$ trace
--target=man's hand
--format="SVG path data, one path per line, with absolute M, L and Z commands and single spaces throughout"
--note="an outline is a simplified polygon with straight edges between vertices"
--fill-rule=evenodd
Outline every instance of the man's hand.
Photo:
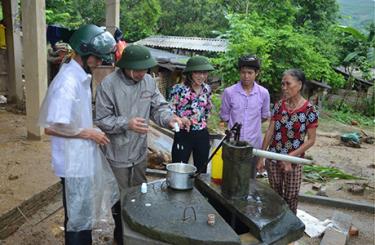
M 133 131 L 142 134 L 146 134 L 149 130 L 148 126 L 145 122 L 145 119 L 144 119 L 140 117 L 136 117 L 131 119 L 130 119 L 128 123 L 128 128 Z
M 81 138 L 85 139 L 89 139 L 95 141 L 97 144 L 104 145 L 108 144 L 110 141 L 103 131 L 98 130 L 100 129 L 90 128 L 86 128 L 88 129 L 83 129 L 79 134 L 78 136 Z
M 259 173 L 263 173 L 265 171 L 265 167 L 264 158 L 259 158 L 257 164 L 256 168 Z

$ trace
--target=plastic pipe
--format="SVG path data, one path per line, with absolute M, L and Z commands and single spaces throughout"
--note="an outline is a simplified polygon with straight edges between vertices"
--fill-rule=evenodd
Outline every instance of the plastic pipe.
M 294 164 L 311 165 L 315 162 L 312 160 L 296 157 L 283 154 L 276 153 L 262 150 L 257 149 L 253 149 L 252 154 L 256 156 L 274 160 L 289 162 Z

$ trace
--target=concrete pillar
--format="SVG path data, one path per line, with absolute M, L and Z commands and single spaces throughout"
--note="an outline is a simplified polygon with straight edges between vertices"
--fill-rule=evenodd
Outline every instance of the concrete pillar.
M 6 30 L 7 58 L 8 56 L 8 81 L 7 85 L 8 93 L 8 98 L 10 102 L 15 102 L 18 106 L 22 106 L 23 98 L 22 66 L 22 50 L 20 21 L 20 15 L 18 5 L 18 0 L 4 0 L 2 3 L 5 20 Z
M 114 34 L 116 26 L 117 27 L 119 27 L 120 21 L 120 0 L 106 0 L 106 25 L 107 29 L 110 33 Z
M 46 33 L 45 10 L 45 0 L 21 0 L 22 14 L 22 25 L 24 49 L 24 69 L 26 85 L 26 122 L 28 137 L 30 139 L 39 139 L 43 133 L 42 129 L 36 125 L 37 123 L 39 114 L 40 106 L 47 90 L 47 56 Z

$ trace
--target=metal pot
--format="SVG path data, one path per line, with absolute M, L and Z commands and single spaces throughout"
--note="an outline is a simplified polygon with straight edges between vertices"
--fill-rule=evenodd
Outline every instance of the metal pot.
M 190 164 L 180 163 L 171 163 L 166 166 L 167 170 L 167 173 L 166 182 L 169 188 L 180 190 L 185 190 L 192 189 L 193 187 L 194 179 L 194 175 L 197 169 L 196 167 Z

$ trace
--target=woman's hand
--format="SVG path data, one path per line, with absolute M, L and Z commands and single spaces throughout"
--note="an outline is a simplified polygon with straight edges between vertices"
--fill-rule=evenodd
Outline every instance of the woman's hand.
M 190 130 L 190 126 L 191 124 L 189 119 L 185 117 L 183 118 L 177 117 L 179 116 L 174 115 L 170 121 L 169 122 L 169 126 L 172 128 L 174 128 L 175 123 L 177 123 L 180 129 L 184 129 L 188 131 Z
M 292 164 L 289 162 L 282 161 L 281 164 L 282 162 L 283 169 L 285 172 L 289 172 L 292 171 Z
M 182 119 L 181 117 L 182 123 L 183 125 L 185 130 L 189 131 L 190 130 L 191 122 L 187 117 L 183 117 Z
M 257 164 L 256 168 L 259 173 L 263 173 L 265 171 L 265 167 L 264 158 L 259 158 L 257 162 Z

